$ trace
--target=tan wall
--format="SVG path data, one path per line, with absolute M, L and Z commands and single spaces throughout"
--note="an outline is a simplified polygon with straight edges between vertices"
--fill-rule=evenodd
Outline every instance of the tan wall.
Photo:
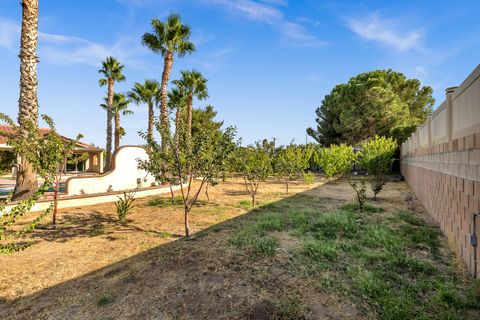
M 428 211 L 440 225 L 441 229 L 448 239 L 451 246 L 461 258 L 472 274 L 475 269 L 474 250 L 477 250 L 477 275 L 480 276 L 480 250 L 470 244 L 470 234 L 476 232 L 480 239 L 480 217 L 477 218 L 477 228 L 473 231 L 473 223 L 474 215 L 479 213 L 480 199 L 480 64 L 459 87 L 447 89 L 446 100 L 441 104 L 424 125 L 419 128 L 402 146 L 401 155 L 401 171 L 407 182 Z

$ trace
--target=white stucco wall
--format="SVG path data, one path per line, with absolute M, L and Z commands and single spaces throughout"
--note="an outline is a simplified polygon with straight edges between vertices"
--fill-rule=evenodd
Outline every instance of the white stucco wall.
M 67 182 L 67 195 L 95 194 L 110 191 L 132 190 L 138 187 L 143 188 L 152 186 L 155 182 L 154 177 L 145 171 L 138 168 L 138 160 L 147 160 L 148 156 L 144 148 L 135 146 L 126 146 L 118 149 L 118 151 L 115 155 L 114 160 L 114 170 L 99 176 L 83 177 L 76 177 L 70 178 Z M 140 179 L 140 183 L 136 182 Z

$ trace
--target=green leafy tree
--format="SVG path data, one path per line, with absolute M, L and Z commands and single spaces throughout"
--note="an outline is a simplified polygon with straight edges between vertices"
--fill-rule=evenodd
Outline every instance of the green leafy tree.
M 190 235 L 189 218 L 189 214 L 196 202 L 203 188 L 207 183 L 213 185 L 217 183 L 218 172 L 222 172 L 224 163 L 221 159 L 225 157 L 224 140 L 233 140 L 235 133 L 234 129 L 227 129 L 225 135 L 222 139 L 218 139 L 214 131 L 205 129 L 200 131 L 193 139 L 192 143 L 187 143 L 184 132 L 186 127 L 184 122 L 179 121 L 178 126 L 175 130 L 178 142 L 172 143 L 176 140 L 169 137 L 168 143 L 175 146 L 165 153 L 160 144 L 154 139 L 149 139 L 148 135 L 141 133 L 142 137 L 146 139 L 148 146 L 147 151 L 149 155 L 149 160 L 139 162 L 139 166 L 153 175 L 157 180 L 164 181 L 176 182 L 180 184 L 181 196 L 183 201 L 185 233 L 187 237 Z M 157 130 L 160 130 L 160 124 L 157 124 Z
M 76 140 L 67 140 L 57 133 L 54 123 L 50 117 L 42 114 L 42 119 L 46 122 L 50 129 L 47 134 L 42 133 L 37 126 L 30 122 L 26 124 L 27 135 L 19 135 L 20 127 L 15 124 L 11 118 L 3 114 L 0 114 L 0 119 L 6 122 L 13 127 L 16 133 L 12 136 L 8 136 L 7 144 L 11 146 L 16 153 L 22 153 L 44 181 L 43 185 L 29 199 L 23 200 L 16 204 L 11 208 L 7 210 L 6 207 L 10 202 L 11 198 L 7 198 L 6 202 L 0 205 L 0 241 L 11 241 L 19 238 L 26 233 L 32 230 L 53 210 L 53 215 L 52 222 L 54 229 L 56 226 L 56 218 L 59 186 L 61 177 L 64 174 L 67 161 L 83 161 L 81 157 L 72 158 L 75 143 L 83 137 L 79 134 Z M 35 203 L 50 187 L 54 189 L 54 196 L 53 201 L 49 207 L 38 215 L 31 223 L 26 226 L 9 233 L 7 229 L 11 227 L 32 208 Z M 0 245 L 0 252 L 8 252 L 17 251 L 26 247 L 20 244 L 10 243 Z
M 286 184 L 286 194 L 288 194 L 290 181 L 293 179 L 303 175 L 304 171 L 309 167 L 309 161 L 314 151 L 313 146 L 309 145 L 303 147 L 292 144 L 282 148 L 278 151 L 274 161 L 274 167 L 275 175 Z
M 172 13 L 167 18 L 165 22 L 154 19 L 151 22 L 153 33 L 145 33 L 142 37 L 142 43 L 155 53 L 160 54 L 164 57 L 164 65 L 161 82 L 160 93 L 160 132 L 162 139 L 162 146 L 164 150 L 168 148 L 166 143 L 169 139 L 169 121 L 167 105 L 168 83 L 174 60 L 174 55 L 177 54 L 180 58 L 195 51 L 195 47 L 193 43 L 189 41 L 191 34 L 190 27 L 182 23 L 180 16 Z
M 345 144 L 338 145 L 332 145 L 328 148 L 322 148 L 317 155 L 316 162 L 321 168 L 325 175 L 329 179 L 342 178 L 351 172 L 356 156 L 352 147 Z
M 353 145 L 372 138 L 377 135 L 395 138 L 400 144 L 404 141 L 415 131 L 416 127 L 425 121 L 427 117 L 432 111 L 432 107 L 435 101 L 432 96 L 432 88 L 428 86 L 421 86 L 420 80 L 408 79 L 403 74 L 389 70 L 377 70 L 357 75 L 350 79 L 348 83 L 337 85 L 325 98 L 316 112 L 317 129 L 308 128 L 306 132 L 324 146 L 328 146 L 332 144 L 347 143 Z
M 1 152 L 0 153 L 0 174 L 4 174 L 9 172 L 13 166 L 15 161 L 15 155 L 13 152 L 3 151 Z
M 208 105 L 204 108 L 194 108 L 192 116 L 192 137 L 198 132 L 204 128 L 209 130 L 216 131 L 219 135 L 222 133 L 221 128 L 225 122 L 221 121 L 217 121 L 214 119 L 217 115 L 217 112 L 212 105 Z
M 148 107 L 148 120 L 147 133 L 151 138 L 153 134 L 154 118 L 154 106 L 157 106 L 160 102 L 160 85 L 158 81 L 154 80 L 150 80 L 146 79 L 143 84 L 136 82 L 133 87 L 132 90 L 127 93 L 128 98 L 136 104 L 145 103 Z
M 348 174 L 352 171 L 353 163 L 358 159 L 358 154 L 355 154 L 353 147 L 343 144 L 338 145 L 332 145 L 328 148 L 322 148 L 318 154 L 317 159 L 316 158 L 318 164 L 322 169 L 328 179 L 335 179 L 346 178 L 347 181 L 354 190 L 356 194 L 356 197 L 359 209 L 362 210 L 366 200 L 366 188 L 364 179 L 357 181 L 352 179 Z
M 124 116 L 131 115 L 134 113 L 130 110 L 128 108 L 131 101 L 126 98 L 124 94 L 115 93 L 113 99 L 111 109 L 114 119 L 114 139 L 115 137 L 114 144 L 114 149 L 117 150 L 120 145 L 120 141 L 121 137 L 125 135 L 125 130 L 121 127 L 120 122 L 120 113 Z M 108 104 L 108 98 L 105 98 L 105 103 L 100 105 L 102 108 L 108 112 L 109 109 Z
M 107 112 L 106 145 L 106 151 L 105 170 L 110 172 L 112 163 L 112 124 L 113 114 L 114 92 L 114 83 L 119 82 L 125 81 L 125 77 L 122 72 L 124 67 L 118 60 L 110 56 L 105 59 L 102 63 L 102 68 L 97 71 L 105 77 L 99 80 L 99 85 L 103 86 L 107 85 Z
M 372 190 L 374 193 L 374 200 L 376 200 L 378 194 L 382 189 L 386 182 L 386 175 L 390 170 L 394 159 L 394 155 L 397 148 L 397 144 L 396 139 L 376 136 L 375 138 L 362 144 L 363 150 L 359 153 L 358 162 L 363 169 L 368 173 L 373 176 L 371 183 Z
M 260 183 L 266 180 L 272 172 L 272 160 L 268 149 L 261 147 L 261 143 L 256 145 L 238 149 L 236 156 L 239 160 L 237 164 L 238 170 L 243 176 L 246 189 L 252 200 L 252 206 L 255 206 L 256 197 Z

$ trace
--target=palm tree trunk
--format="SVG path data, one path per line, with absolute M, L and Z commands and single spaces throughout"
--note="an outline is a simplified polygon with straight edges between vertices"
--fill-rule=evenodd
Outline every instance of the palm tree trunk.
M 167 105 L 167 91 L 168 83 L 173 63 L 173 53 L 170 51 L 168 51 L 164 59 L 164 66 L 161 83 L 160 112 L 161 137 L 162 150 L 164 151 L 168 150 L 167 140 L 167 136 L 169 133 L 169 125 Z
M 181 109 L 177 108 L 175 118 L 175 150 L 178 155 L 179 150 L 178 147 L 179 149 L 180 136 L 179 138 L 180 130 L 180 110 Z
M 148 125 L 147 134 L 149 139 L 152 139 L 153 137 L 153 126 L 154 116 L 153 103 L 151 100 L 148 104 Z
M 38 0 L 22 0 L 22 10 L 21 46 L 19 55 L 20 59 L 20 85 L 19 108 L 19 115 L 18 117 L 21 135 L 26 137 L 26 126 L 28 122 L 33 123 L 34 126 L 38 126 L 38 109 L 37 86 L 37 72 L 36 68 L 37 62 L 36 49 L 37 51 L 38 27 Z M 17 170 L 16 184 L 13 195 L 13 200 L 21 200 L 26 199 L 35 193 L 38 187 L 37 174 L 35 169 L 24 156 L 20 155 Z
M 190 93 L 188 97 L 187 116 L 186 132 L 187 138 L 187 144 L 189 147 L 189 153 L 191 148 L 192 130 L 192 126 L 193 106 L 193 97 Z
M 192 153 L 192 126 L 193 106 L 193 97 L 190 93 L 188 97 L 187 116 L 186 135 L 187 151 L 189 155 Z M 188 175 L 190 175 L 192 170 L 191 165 L 188 169 Z
M 114 83 L 113 79 L 108 79 L 108 90 L 107 117 L 106 140 L 106 154 L 105 171 L 110 171 L 111 169 L 112 146 L 112 115 L 113 117 L 112 110 L 114 90 Z
M 114 124 L 115 128 L 114 137 L 114 144 L 115 148 L 114 151 L 115 151 L 119 148 L 120 144 L 120 116 L 119 112 L 116 112 L 114 116 Z

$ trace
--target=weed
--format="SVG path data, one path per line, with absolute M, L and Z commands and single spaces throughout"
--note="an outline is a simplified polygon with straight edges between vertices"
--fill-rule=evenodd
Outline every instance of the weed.
M 133 203 L 135 200 L 135 192 L 128 192 L 130 193 L 123 192 L 123 197 L 116 197 L 119 199 L 114 203 L 116 208 L 116 209 L 119 220 L 122 224 L 126 222 L 126 218 L 127 216 L 133 208 Z
M 244 209 L 247 210 L 251 209 L 252 207 L 252 205 L 251 200 L 241 200 L 239 203 L 239 207 Z
M 273 237 L 268 236 L 264 237 L 260 237 L 255 241 L 253 246 L 257 252 L 263 255 L 267 256 L 271 256 L 274 254 L 275 250 L 278 245 L 278 240 Z
M 257 224 L 258 229 L 265 231 L 279 231 L 283 230 L 284 224 L 281 217 L 278 213 L 272 213 L 270 214 L 266 214 L 259 217 Z
M 316 238 L 330 238 L 330 239 L 343 237 L 348 238 L 354 237 L 359 228 L 359 224 L 356 221 L 356 215 L 349 212 L 343 212 L 339 212 L 327 213 L 319 215 L 316 218 L 313 222 L 310 227 L 310 231 L 314 232 Z
M 150 200 L 147 204 L 149 206 L 153 206 L 163 208 L 173 206 L 183 205 L 183 198 L 180 196 L 175 196 L 172 201 L 172 197 L 162 197 Z
M 113 302 L 114 298 L 110 294 L 106 293 L 101 295 L 97 298 L 97 305 L 99 306 L 103 306 L 108 304 L 112 302 Z
M 88 236 L 93 237 L 104 234 L 105 232 L 102 225 L 95 225 L 92 229 L 88 231 Z
M 399 211 L 397 215 L 399 219 L 400 219 L 414 226 L 424 226 L 425 224 L 425 222 L 420 218 L 416 216 L 410 212 L 406 211 Z
M 363 212 L 370 213 L 380 213 L 385 212 L 385 209 L 380 207 L 376 207 L 366 204 L 364 204 L 363 207 Z M 338 209 L 351 212 L 358 212 L 359 210 L 358 204 L 354 203 L 349 203 L 344 205 L 343 205 Z
M 312 239 L 304 241 L 303 247 L 303 254 L 316 261 L 322 261 L 326 259 L 329 260 L 334 260 L 337 256 L 337 248 L 336 244 L 332 241 L 324 240 L 317 240 Z
M 397 233 L 391 229 L 385 226 L 369 225 L 363 233 L 362 231 L 362 238 L 365 245 L 372 248 L 382 247 L 386 248 L 390 250 L 400 250 L 403 246 L 403 241 L 401 237 Z

